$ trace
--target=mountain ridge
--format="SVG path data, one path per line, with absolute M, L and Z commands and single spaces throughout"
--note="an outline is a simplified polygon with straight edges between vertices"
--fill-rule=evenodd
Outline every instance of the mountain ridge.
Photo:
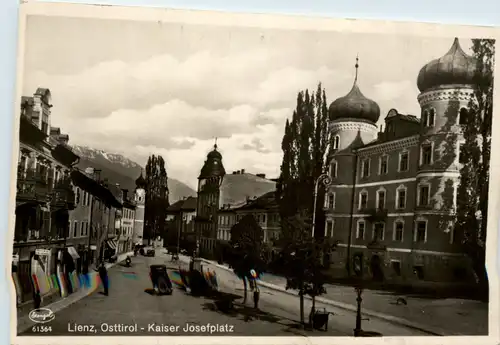
M 108 152 L 104 150 L 93 148 L 88 146 L 74 145 L 70 145 L 74 152 L 80 157 L 80 161 L 76 166 L 83 170 L 90 167 L 101 171 L 101 178 L 107 178 L 110 183 L 119 184 L 120 188 L 127 189 L 131 192 L 135 189 L 135 181 L 144 167 L 121 154 Z M 169 202 L 173 203 L 185 197 L 196 196 L 197 192 L 184 183 L 176 179 L 168 176 Z

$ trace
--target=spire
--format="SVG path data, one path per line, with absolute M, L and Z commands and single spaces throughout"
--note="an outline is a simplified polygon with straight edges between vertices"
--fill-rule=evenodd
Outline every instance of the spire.
M 357 82 L 358 76 L 359 60 L 359 55 L 358 53 L 356 57 L 355 72 L 355 77 L 354 84 L 358 83 Z
M 217 137 L 215 137 L 214 148 L 214 150 L 217 150 Z

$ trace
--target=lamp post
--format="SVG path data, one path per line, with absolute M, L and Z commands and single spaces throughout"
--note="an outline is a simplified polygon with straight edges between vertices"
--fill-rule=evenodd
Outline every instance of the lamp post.
M 314 238 L 315 234 L 316 216 L 317 200 L 317 196 L 320 182 L 321 183 L 326 187 L 331 183 L 331 178 L 328 174 L 324 173 L 318 177 L 315 183 L 314 194 L 313 198 L 314 198 L 313 214 L 312 225 L 312 238 Z

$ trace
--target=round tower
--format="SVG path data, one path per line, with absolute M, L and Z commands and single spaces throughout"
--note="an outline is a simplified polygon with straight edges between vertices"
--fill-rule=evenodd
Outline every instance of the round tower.
M 418 243 L 425 243 L 433 237 L 432 242 L 441 249 L 444 242 L 453 243 L 452 219 L 450 215 L 456 206 L 456 193 L 459 181 L 461 143 L 464 141 L 461 126 L 468 114 L 469 101 L 474 97 L 474 82 L 477 64 L 475 59 L 464 52 L 457 37 L 451 47 L 447 53 L 441 57 L 431 61 L 421 68 L 416 82 L 421 94 L 417 98 L 421 108 L 421 127 L 419 145 L 418 167 L 416 179 L 416 219 L 414 241 Z M 431 230 L 437 232 L 431 235 Z
M 350 225 L 348 217 L 334 218 L 334 214 L 350 214 L 353 201 L 353 189 L 344 186 L 352 186 L 354 181 L 357 162 L 355 149 L 377 139 L 377 122 L 380 116 L 380 109 L 377 103 L 363 95 L 358 86 L 358 75 L 359 61 L 356 57 L 354 84 L 348 94 L 333 101 L 329 108 L 329 127 L 332 138 L 333 151 L 329 159 L 329 172 L 332 182 L 327 191 L 324 208 L 326 215 L 325 236 L 338 240 L 343 243 L 347 243 Z M 339 256 L 345 259 L 345 254 Z

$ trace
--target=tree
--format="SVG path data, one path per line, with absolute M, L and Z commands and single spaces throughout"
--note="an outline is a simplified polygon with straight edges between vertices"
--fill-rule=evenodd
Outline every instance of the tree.
M 231 239 L 229 243 L 231 249 L 231 253 L 227 259 L 235 274 L 243 281 L 244 291 L 244 296 L 243 303 L 246 303 L 247 297 L 247 280 L 255 279 L 251 275 L 250 270 L 255 270 L 257 274 L 257 279 L 262 274 L 265 268 L 264 260 L 262 259 L 263 241 L 263 230 L 252 215 L 246 215 L 237 223 L 231 229 Z
M 328 128 L 328 110 L 325 92 L 320 83 L 315 93 L 311 94 L 306 90 L 298 93 L 296 107 L 290 122 L 287 118 L 282 144 L 283 156 L 280 175 L 277 186 L 277 199 L 280 206 L 280 213 L 282 221 L 304 211 L 308 217 L 312 217 L 314 201 L 314 185 L 318 177 L 326 171 L 328 149 L 331 138 Z M 325 191 L 323 185 L 318 194 L 318 198 L 316 214 L 317 235 L 324 234 L 324 213 L 323 208 Z M 286 227 L 285 222 L 281 227 Z
M 310 235 L 311 224 L 304 220 L 304 216 L 298 215 L 287 219 L 286 223 L 289 230 L 284 238 L 284 245 L 281 254 L 285 270 L 284 272 L 287 282 L 286 289 L 291 289 L 298 290 L 300 305 L 300 321 L 304 325 L 304 296 L 307 295 L 311 296 L 312 302 L 312 307 L 310 312 L 309 322 L 312 326 L 312 317 L 314 314 L 316 299 L 317 296 L 327 292 L 324 286 L 325 278 L 323 260 L 323 254 L 333 248 L 328 241 L 314 239 Z
M 455 226 L 455 232 L 461 235 L 465 251 L 472 260 L 474 270 L 480 283 L 487 285 L 487 275 L 485 265 L 485 249 L 487 222 L 489 179 L 491 142 L 491 134 L 493 103 L 493 74 L 494 66 L 495 40 L 487 39 L 473 39 L 472 52 L 477 61 L 474 94 L 469 103 L 468 113 L 462 126 L 465 143 L 461 146 L 463 165 L 460 171 L 460 181 L 457 193 L 457 208 Z
M 151 155 L 148 159 L 146 166 L 146 174 L 145 178 L 147 187 L 146 188 L 145 217 L 144 237 L 146 237 L 150 241 L 160 235 L 165 235 L 164 233 L 166 229 L 166 211 L 169 204 L 169 200 L 168 179 L 165 167 L 165 162 L 162 156 Z

